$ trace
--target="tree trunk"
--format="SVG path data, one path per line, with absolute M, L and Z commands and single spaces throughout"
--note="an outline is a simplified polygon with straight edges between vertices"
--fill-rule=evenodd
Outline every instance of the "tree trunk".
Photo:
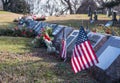
M 3 10 L 6 10 L 4 11 L 9 10 L 10 2 L 11 4 L 12 0 L 1 0 L 3 4 Z
M 64 0 L 67 2 L 69 10 L 70 10 L 70 14 L 73 14 L 73 11 L 71 5 L 70 0 Z

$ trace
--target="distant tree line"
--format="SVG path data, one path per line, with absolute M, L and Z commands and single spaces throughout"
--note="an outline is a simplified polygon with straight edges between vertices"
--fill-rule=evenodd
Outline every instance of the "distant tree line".
M 14 12 L 17 13 L 29 13 L 30 11 L 30 5 L 25 2 L 25 0 L 1 0 L 3 5 L 3 10 L 8 11 Z
M 104 3 L 104 6 L 110 8 L 114 7 L 115 6 L 120 5 L 120 0 L 110 0 L 112 1 L 108 1 Z
M 43 0 L 46 1 L 46 4 L 43 5 L 42 2 L 42 0 L 1 0 L 3 4 L 3 8 L 4 10 L 18 13 L 30 13 L 32 11 L 38 13 L 40 11 L 47 13 L 49 13 L 49 15 L 61 15 L 65 13 L 65 12 L 69 12 L 69 14 L 83 13 L 87 13 L 88 5 L 91 5 L 92 9 L 95 10 L 97 9 L 98 5 L 96 5 L 96 3 L 99 4 L 99 8 L 111 8 L 120 4 L 120 0 Z M 59 4 L 60 3 L 62 4 Z

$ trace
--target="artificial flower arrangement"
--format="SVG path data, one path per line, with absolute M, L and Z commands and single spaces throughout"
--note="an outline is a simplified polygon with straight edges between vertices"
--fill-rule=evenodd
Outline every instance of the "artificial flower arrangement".
M 56 49 L 55 48 L 52 43 L 53 38 L 52 35 L 52 28 L 47 27 L 45 28 L 41 28 L 40 32 L 35 38 L 32 42 L 33 46 L 36 47 L 46 47 L 47 48 L 47 52 L 50 53 L 55 52 Z M 49 34 L 48 35 L 48 33 L 49 33 Z M 50 36 L 49 37 L 49 35 L 50 35 Z

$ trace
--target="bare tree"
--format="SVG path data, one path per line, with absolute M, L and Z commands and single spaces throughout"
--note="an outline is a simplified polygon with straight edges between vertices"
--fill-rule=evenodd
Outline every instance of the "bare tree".
M 81 4 L 82 0 L 61 0 L 61 2 L 64 6 L 64 11 L 69 11 L 71 15 L 72 14 L 76 13 L 77 10 Z
M 84 0 L 81 2 L 81 6 L 77 9 L 76 13 L 81 14 L 79 13 L 85 14 L 83 13 L 88 13 L 88 8 L 90 5 L 91 9 L 91 12 L 95 12 L 93 11 L 96 10 L 97 7 L 95 2 L 92 0 Z
M 19 13 L 29 13 L 30 9 L 29 11 L 29 5 L 24 1 L 26 0 L 1 0 L 3 5 L 3 10 L 8 11 Z
M 2 0 L 3 6 L 3 10 L 8 10 L 8 9 L 11 4 L 11 0 Z
M 94 0 L 94 1 L 97 5 L 99 8 L 100 6 L 100 8 L 104 6 L 105 0 Z
M 29 0 L 31 1 L 27 0 L 25 1 L 28 1 L 31 5 L 32 6 L 31 9 L 35 14 L 39 14 L 37 13 L 42 14 L 47 13 L 47 15 L 59 15 L 64 14 L 70 12 L 68 13 L 72 14 L 76 13 L 77 10 L 81 4 L 81 1 L 83 0 L 44 0 L 44 3 L 42 3 L 42 0 Z

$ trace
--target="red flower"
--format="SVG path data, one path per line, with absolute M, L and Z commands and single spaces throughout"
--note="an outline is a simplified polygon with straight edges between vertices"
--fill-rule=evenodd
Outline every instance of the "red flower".
M 22 34 L 25 35 L 26 35 L 26 31 L 23 31 Z
M 48 41 L 52 41 L 51 40 L 48 34 L 45 33 L 44 35 L 44 39 L 47 39 Z

